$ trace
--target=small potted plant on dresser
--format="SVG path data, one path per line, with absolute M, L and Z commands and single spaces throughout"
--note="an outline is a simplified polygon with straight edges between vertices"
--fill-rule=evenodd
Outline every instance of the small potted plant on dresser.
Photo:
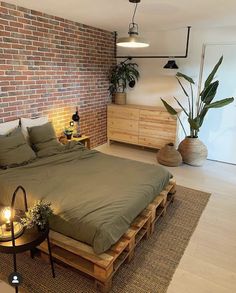
M 138 65 L 135 63 L 127 63 L 128 59 L 125 61 L 121 62 L 112 68 L 110 76 L 110 83 L 109 90 L 112 97 L 113 95 L 114 102 L 117 104 L 126 104 L 126 91 L 127 87 L 133 88 L 139 78 Z
M 219 80 L 214 81 L 215 75 L 223 60 L 223 55 L 219 60 L 206 80 L 203 89 L 195 101 L 193 94 L 193 85 L 195 84 L 192 78 L 188 76 L 178 72 L 176 76 L 178 82 L 187 98 L 188 102 L 188 110 L 175 98 L 174 98 L 180 107 L 181 107 L 188 119 L 190 135 L 187 134 L 181 121 L 179 119 L 181 126 L 182 126 L 186 136 L 184 140 L 179 144 L 178 150 L 181 154 L 184 162 L 190 165 L 197 166 L 201 166 L 207 158 L 208 153 L 207 148 L 202 141 L 198 139 L 198 134 L 201 127 L 204 121 L 204 119 L 209 109 L 220 108 L 226 106 L 234 101 L 233 97 L 220 100 L 213 102 L 215 96 L 219 85 Z M 176 115 L 179 120 L 177 111 L 173 108 L 165 101 L 161 99 L 167 111 L 172 115 Z M 180 80 L 180 78 L 185 79 L 190 85 L 191 94 L 189 95 Z

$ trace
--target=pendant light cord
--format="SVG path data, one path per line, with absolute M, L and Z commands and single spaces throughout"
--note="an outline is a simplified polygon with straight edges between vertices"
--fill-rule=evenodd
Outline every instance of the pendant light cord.
M 134 23 L 134 19 L 136 14 L 138 3 L 137 4 L 136 2 L 135 7 L 132 19 L 132 23 Z

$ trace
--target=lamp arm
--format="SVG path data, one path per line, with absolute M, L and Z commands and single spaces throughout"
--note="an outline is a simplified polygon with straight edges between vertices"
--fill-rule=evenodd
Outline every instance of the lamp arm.
M 27 213 L 28 209 L 27 200 L 26 193 L 25 189 L 21 186 L 18 186 L 14 192 L 12 197 L 11 208 L 12 209 L 14 209 L 15 201 L 16 196 L 19 190 L 22 190 L 24 196 L 24 200 L 25 210 Z

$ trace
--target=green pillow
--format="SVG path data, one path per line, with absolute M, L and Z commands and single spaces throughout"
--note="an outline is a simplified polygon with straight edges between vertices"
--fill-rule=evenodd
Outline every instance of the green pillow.
M 29 128 L 28 129 L 28 130 L 30 141 L 34 149 L 39 157 L 44 156 L 49 156 L 53 154 L 57 153 L 65 149 L 64 148 L 58 141 L 51 121 L 47 123 L 42 125 Z
M 34 152 L 28 144 L 19 127 L 15 130 L 6 136 L 0 136 L 0 167 L 3 168 L 13 167 L 23 165 L 31 161 L 36 158 L 36 156 Z

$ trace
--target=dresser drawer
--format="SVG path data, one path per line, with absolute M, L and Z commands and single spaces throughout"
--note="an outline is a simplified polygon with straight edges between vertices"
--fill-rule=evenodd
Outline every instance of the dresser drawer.
M 170 115 L 167 111 L 149 110 L 140 110 L 140 115 L 139 120 L 141 121 L 157 123 L 161 123 L 165 122 L 171 125 L 176 125 L 176 117 Z
M 170 142 L 170 140 L 169 139 L 153 137 L 141 136 L 139 136 L 138 144 L 139 142 L 139 144 L 144 146 L 156 148 L 160 149 L 164 146 L 166 146 L 164 145 Z
M 108 106 L 108 119 L 112 117 L 114 118 L 118 118 L 132 120 L 139 120 L 139 109 L 130 108 L 119 106 Z
M 176 123 L 175 125 L 169 124 L 157 123 L 141 121 L 139 123 L 139 135 L 142 136 L 158 137 L 159 138 L 169 139 L 171 143 L 171 141 L 175 141 L 176 135 Z
M 131 132 L 137 134 L 138 134 L 138 132 L 139 122 L 136 120 L 129 120 L 118 118 L 108 118 L 108 129 L 119 130 Z
M 109 129 L 108 132 L 108 139 L 113 140 L 121 141 L 126 142 L 133 144 L 138 144 L 138 136 L 137 134 L 133 134 L 128 132 L 120 131 Z

